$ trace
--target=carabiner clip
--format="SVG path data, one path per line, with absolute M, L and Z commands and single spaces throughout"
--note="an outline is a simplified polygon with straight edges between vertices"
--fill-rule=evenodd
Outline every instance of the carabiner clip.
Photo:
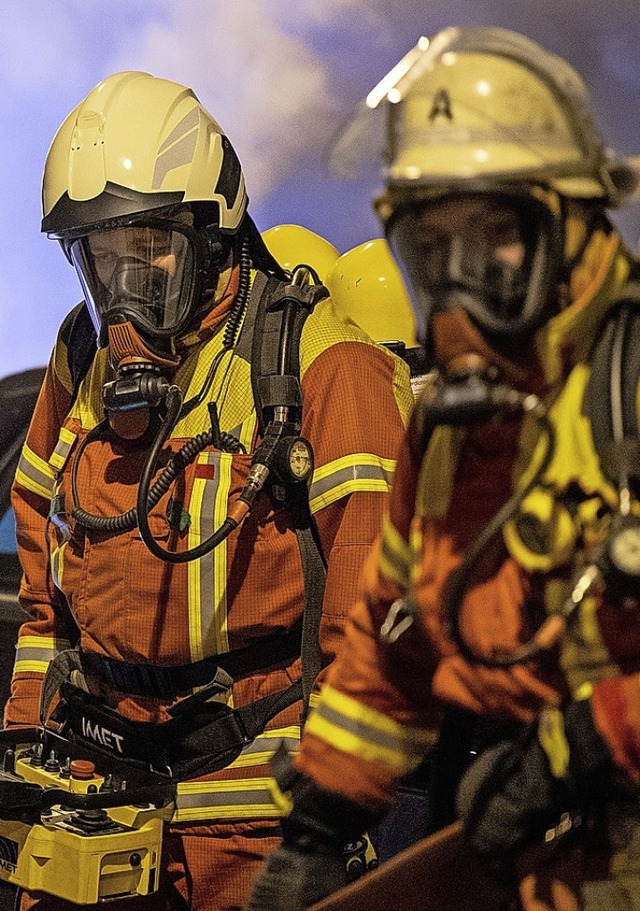
M 415 617 L 415 611 L 406 598 L 399 598 L 394 601 L 389 610 L 386 618 L 380 629 L 380 638 L 386 644 L 392 644 L 413 625 Z

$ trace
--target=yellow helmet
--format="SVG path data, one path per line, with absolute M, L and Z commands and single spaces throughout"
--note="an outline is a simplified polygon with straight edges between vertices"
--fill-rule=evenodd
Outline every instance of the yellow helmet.
M 370 106 L 385 100 L 387 127 L 385 184 L 390 191 L 445 188 L 470 189 L 524 181 L 552 187 L 564 197 L 601 199 L 605 205 L 616 205 L 635 188 L 637 178 L 630 163 L 607 149 L 593 118 L 590 98 L 583 80 L 568 63 L 522 35 L 499 28 L 448 28 L 431 39 L 421 39 L 404 68 L 396 69 L 400 78 L 383 80 L 381 91 L 369 97 Z
M 417 347 L 415 324 L 410 302 L 401 276 L 385 240 L 375 239 L 357 246 L 339 257 L 327 277 L 326 281 L 333 303 L 342 316 L 356 323 L 374 340 L 380 342 L 401 341 L 409 348 Z
M 215 225 L 221 232 L 233 234 L 238 230 L 248 203 L 240 162 L 217 121 L 202 106 L 191 88 L 141 72 L 120 72 L 101 81 L 67 117 L 53 139 L 45 163 L 42 194 L 43 212 L 42 230 L 52 237 L 62 239 L 80 235 L 109 221 L 182 203 L 203 204 L 208 214 L 203 223 Z
M 284 224 L 272 227 L 262 232 L 262 237 L 269 251 L 280 265 L 288 271 L 292 271 L 295 267 L 302 264 L 311 266 L 317 274 L 320 280 L 324 283 L 327 275 L 339 256 L 338 250 L 328 240 L 306 228 L 295 224 Z

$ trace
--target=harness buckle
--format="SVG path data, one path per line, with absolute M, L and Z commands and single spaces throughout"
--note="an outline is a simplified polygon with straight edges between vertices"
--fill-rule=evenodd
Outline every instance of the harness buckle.
M 405 598 L 398 598 L 391 604 L 386 618 L 380 629 L 380 639 L 386 644 L 393 644 L 413 625 L 415 617 L 415 611 L 412 604 Z

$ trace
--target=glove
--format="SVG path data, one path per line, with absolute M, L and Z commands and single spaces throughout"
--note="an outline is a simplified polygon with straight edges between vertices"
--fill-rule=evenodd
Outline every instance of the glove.
M 563 713 L 553 709 L 543 712 L 539 722 L 533 725 L 518 739 L 499 743 L 484 752 L 467 770 L 458 788 L 457 807 L 466 836 L 479 859 L 496 875 L 508 873 L 517 854 L 527 845 L 543 837 L 552 828 L 558 835 L 571 828 L 571 817 L 576 818 L 606 791 L 614 771 L 611 756 L 595 727 L 589 704 L 587 700 L 571 703 Z
M 311 853 L 295 845 L 284 843 L 267 858 L 265 869 L 256 883 L 251 896 L 246 906 L 246 911 L 301 911 L 348 883 L 347 873 L 344 859 L 339 849 L 322 853 Z
M 292 803 L 291 813 L 282 820 L 283 842 L 267 859 L 265 867 L 255 885 L 244 911 L 299 911 L 320 900 L 349 882 L 344 848 L 347 843 L 355 841 L 370 826 L 379 820 L 381 814 L 356 804 L 342 795 L 319 787 L 311 778 L 294 770 L 289 759 L 279 752 L 274 759 L 272 769 L 275 781 L 282 792 L 288 792 Z

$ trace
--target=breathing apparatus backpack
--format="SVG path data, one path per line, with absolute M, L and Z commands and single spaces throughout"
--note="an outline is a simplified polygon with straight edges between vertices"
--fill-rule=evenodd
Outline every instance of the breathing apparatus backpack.
M 583 404 L 583 412 L 589 418 L 594 445 L 604 477 L 617 490 L 619 502 L 617 512 L 613 515 L 607 539 L 598 562 L 598 569 L 607 584 L 619 593 L 637 599 L 640 592 L 640 567 L 636 555 L 640 546 L 640 511 L 632 508 L 640 503 L 640 427 L 638 419 L 638 390 L 640 386 L 640 283 L 636 280 L 628 283 L 604 322 L 591 361 L 591 370 Z

